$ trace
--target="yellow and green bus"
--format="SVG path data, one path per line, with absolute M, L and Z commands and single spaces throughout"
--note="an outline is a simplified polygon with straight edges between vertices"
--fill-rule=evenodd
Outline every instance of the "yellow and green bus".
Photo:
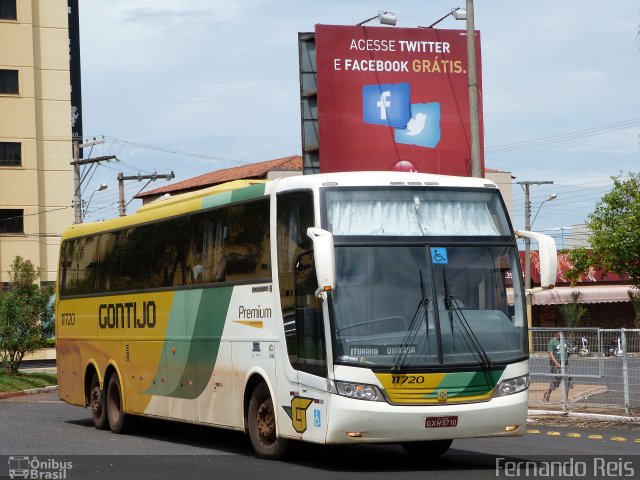
M 432 456 L 444 453 L 455 438 L 523 435 L 525 430 L 528 389 L 528 333 L 516 237 L 498 189 L 488 180 L 399 172 L 352 172 L 288 177 L 269 182 L 239 181 L 147 204 L 132 215 L 102 222 L 75 225 L 64 233 L 61 244 L 56 313 L 59 398 L 71 404 L 90 408 L 95 427 L 123 433 L 132 415 L 180 420 L 247 432 L 258 456 L 278 459 L 290 439 L 333 444 L 399 442 L 412 454 Z M 540 242 L 543 287 L 553 286 L 555 246 L 548 237 L 521 231 Z

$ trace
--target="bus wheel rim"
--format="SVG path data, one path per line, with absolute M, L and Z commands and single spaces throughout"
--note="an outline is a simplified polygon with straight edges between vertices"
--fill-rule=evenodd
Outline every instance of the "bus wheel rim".
M 258 434 L 261 443 L 265 445 L 273 445 L 276 436 L 275 429 L 274 412 L 270 401 L 266 400 L 261 403 L 256 413 Z
M 101 394 L 99 386 L 95 386 L 91 391 L 91 399 L 90 404 L 93 415 L 100 416 L 102 409 Z

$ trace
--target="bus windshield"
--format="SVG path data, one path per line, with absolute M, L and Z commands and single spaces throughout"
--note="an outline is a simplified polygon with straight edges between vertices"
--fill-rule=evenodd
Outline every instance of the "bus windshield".
M 397 188 L 370 188 L 364 189 L 325 189 L 325 206 L 327 230 L 331 231 L 334 236 L 382 236 L 421 237 L 428 236 L 469 237 L 473 236 L 510 237 L 510 227 L 498 194 L 497 189 L 429 189 L 428 187 L 414 188 L 401 187 Z
M 336 363 L 393 368 L 465 365 L 481 365 L 488 368 L 492 365 L 512 362 L 526 357 L 526 332 L 523 303 L 519 281 L 518 257 L 515 247 L 493 246 L 417 246 L 413 247 L 387 245 L 383 246 L 340 246 L 336 248 L 336 288 L 332 300 L 334 351 Z
M 526 328 L 518 256 L 506 212 L 496 189 L 447 189 L 424 186 L 347 189 L 326 189 L 324 193 L 324 225 L 335 236 L 336 286 L 331 302 L 335 362 L 343 364 L 397 368 L 430 367 L 503 364 L 523 359 L 526 355 Z

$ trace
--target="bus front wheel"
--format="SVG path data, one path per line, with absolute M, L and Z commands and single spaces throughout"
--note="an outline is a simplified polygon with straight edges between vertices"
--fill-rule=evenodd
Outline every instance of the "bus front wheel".
M 412 456 L 418 458 L 424 458 L 431 459 L 436 458 L 444 454 L 450 447 L 452 443 L 452 440 L 431 440 L 433 441 L 410 442 L 403 443 L 402 446 L 407 453 Z
M 108 426 L 105 399 L 105 392 L 100 387 L 99 378 L 97 372 L 94 372 L 91 381 L 89 395 L 89 404 L 91 409 L 93 422 L 95 427 L 100 430 L 105 430 Z
M 287 440 L 282 438 L 277 438 L 275 413 L 273 403 L 268 388 L 265 383 L 260 383 L 254 390 L 249 405 L 247 423 L 249 436 L 253 447 L 258 456 L 267 459 L 279 459 L 283 454 L 287 444 Z
M 113 433 L 124 433 L 126 429 L 127 417 L 123 410 L 122 394 L 121 385 L 117 374 L 113 373 L 109 379 L 106 397 L 106 408 L 108 420 L 110 428 Z

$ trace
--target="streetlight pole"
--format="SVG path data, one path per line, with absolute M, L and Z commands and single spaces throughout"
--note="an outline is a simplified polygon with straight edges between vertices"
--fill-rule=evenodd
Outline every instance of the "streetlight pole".
M 475 34 L 473 0 L 466 0 L 466 6 L 467 18 L 466 22 L 467 32 L 467 46 L 468 64 L 467 68 L 468 78 L 468 88 L 470 115 L 470 138 L 471 160 L 471 177 L 482 177 L 481 162 L 480 139 L 478 96 L 478 89 L 476 59 Z
M 525 231 L 530 231 L 531 227 L 531 213 L 530 190 L 530 185 L 553 184 L 553 181 L 522 181 L 524 182 L 516 182 L 523 187 L 525 195 Z M 530 239 L 525 237 L 525 290 L 531 289 L 531 268 L 530 245 Z M 532 303 L 531 295 L 525 295 L 526 299 L 526 308 L 528 327 L 530 330 L 532 327 Z M 529 349 L 532 350 L 532 339 L 530 333 L 529 338 Z
M 85 205 L 85 210 L 83 214 L 82 215 L 82 221 L 84 221 L 84 219 L 88 211 L 89 206 L 93 197 L 96 192 L 103 191 L 108 188 L 107 184 L 103 182 L 99 186 L 99 187 L 92 192 L 88 200 Z

